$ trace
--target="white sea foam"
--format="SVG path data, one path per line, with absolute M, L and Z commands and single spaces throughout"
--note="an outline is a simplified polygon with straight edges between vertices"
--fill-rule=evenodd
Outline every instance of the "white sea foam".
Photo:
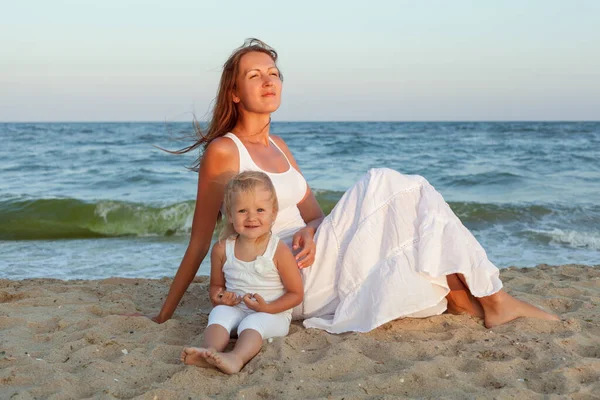
M 95 210 L 95 215 L 101 217 L 105 223 L 109 223 L 107 217 L 109 213 L 113 211 L 123 207 L 123 203 L 112 201 L 102 201 L 97 204 Z
M 183 202 L 174 204 L 161 208 L 149 207 L 149 206 L 130 203 L 108 201 L 106 202 L 100 202 L 96 205 L 95 214 L 103 220 L 103 224 L 95 224 L 89 228 L 97 232 L 105 234 L 114 235 L 159 236 L 166 234 L 188 234 L 191 228 L 191 222 L 194 206 L 193 202 Z
M 550 238 L 550 243 L 561 244 L 566 244 L 573 247 L 584 248 L 588 248 L 596 250 L 600 250 L 600 232 L 581 232 L 573 230 L 563 230 L 556 228 L 550 231 L 538 230 L 536 232 Z

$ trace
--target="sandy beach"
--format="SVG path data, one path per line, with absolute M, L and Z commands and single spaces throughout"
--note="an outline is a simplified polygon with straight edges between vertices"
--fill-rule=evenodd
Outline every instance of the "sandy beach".
M 367 334 L 332 335 L 322 331 L 304 329 L 299 322 L 294 322 L 288 336 L 264 344 L 262 352 L 236 376 L 227 376 L 216 370 L 184 366 L 178 360 L 183 345 L 199 345 L 211 306 L 207 294 L 207 277 L 196 278 L 173 319 L 160 326 L 143 317 L 123 317 L 118 314 L 135 312 L 150 313 L 158 310 L 168 290 L 170 279 L 155 280 L 114 278 L 91 281 L 65 281 L 49 279 L 33 279 L 21 281 L 0 280 L 0 399 L 72 399 L 89 398 L 112 399 L 205 399 L 212 398 L 257 399 L 389 399 L 405 397 L 434 398 L 564 398 L 583 399 L 600 398 L 600 266 L 565 265 L 559 266 L 540 265 L 529 269 L 510 268 L 502 270 L 501 276 L 509 293 L 559 314 L 563 321 L 518 320 L 491 330 L 485 328 L 480 320 L 467 316 L 444 315 L 425 319 L 406 319 L 390 322 Z

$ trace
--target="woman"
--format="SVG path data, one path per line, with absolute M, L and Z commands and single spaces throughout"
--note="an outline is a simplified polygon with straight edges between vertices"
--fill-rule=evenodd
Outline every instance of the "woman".
M 422 317 L 439 314 L 446 310 L 457 313 L 464 312 L 483 318 L 488 328 L 522 317 L 533 317 L 555 321 L 557 317 L 512 297 L 502 290 L 497 268 L 488 261 L 484 251 L 449 208 L 438 193 L 422 177 L 402 175 L 387 169 L 372 170 L 346 193 L 329 216 L 325 217 L 286 144 L 280 137 L 270 135 L 270 115 L 280 106 L 282 77 L 276 63 L 278 54 L 263 42 L 252 38 L 233 53 L 224 65 L 213 116 L 206 131 L 195 144 L 180 152 L 187 152 L 204 145 L 204 152 L 198 163 L 199 181 L 190 242 L 162 308 L 153 320 L 161 324 L 171 317 L 208 251 L 223 201 L 224 186 L 232 176 L 245 170 L 261 170 L 271 176 L 280 200 L 280 212 L 273 230 L 296 252 L 297 265 L 302 271 L 305 287 L 305 302 L 293 311 L 296 317 L 305 319 L 304 326 L 325 329 L 330 332 L 367 331 L 393 319 L 409 316 Z

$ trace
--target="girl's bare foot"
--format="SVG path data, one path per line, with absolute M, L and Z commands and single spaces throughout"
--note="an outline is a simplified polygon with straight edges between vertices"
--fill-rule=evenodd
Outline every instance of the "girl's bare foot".
M 220 370 L 224 373 L 228 374 L 232 374 L 236 373 L 240 371 L 244 365 L 243 360 L 236 355 L 232 352 L 226 353 L 218 352 L 212 349 L 206 352 L 206 361 Z
M 484 309 L 485 314 L 484 321 L 486 327 L 489 328 L 504 324 L 518 318 L 527 317 L 546 320 L 559 321 L 559 317 L 555 315 L 542 310 L 530 304 L 512 297 L 506 291 L 501 290 L 493 295 L 485 297 L 479 299 Z
M 181 354 L 180 359 L 184 364 L 189 365 L 194 365 L 199 367 L 208 368 L 214 366 L 206 360 L 208 352 L 213 349 L 190 347 L 188 348 L 184 348 Z

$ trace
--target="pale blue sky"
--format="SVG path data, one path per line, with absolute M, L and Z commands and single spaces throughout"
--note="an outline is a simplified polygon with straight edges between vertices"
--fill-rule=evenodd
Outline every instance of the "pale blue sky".
M 204 117 L 215 94 L 222 62 L 246 37 L 258 37 L 276 48 L 280 55 L 280 66 L 285 76 L 282 106 L 273 120 L 600 120 L 600 1 L 530 1 L 378 1 L 264 1 L 44 0 L 0 1 L 0 121 L 189 121 L 191 110 Z

